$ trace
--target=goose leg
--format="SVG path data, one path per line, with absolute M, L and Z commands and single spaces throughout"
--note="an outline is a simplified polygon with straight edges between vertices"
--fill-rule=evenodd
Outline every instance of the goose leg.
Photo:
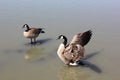
M 34 38 L 34 43 L 36 43 L 36 38 Z
M 31 45 L 33 43 L 32 40 L 32 38 L 30 38 L 31 40 Z

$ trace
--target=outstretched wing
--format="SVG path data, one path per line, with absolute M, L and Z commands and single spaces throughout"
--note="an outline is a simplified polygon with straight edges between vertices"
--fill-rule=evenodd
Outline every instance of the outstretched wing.
M 76 34 L 71 41 L 70 44 L 80 44 L 81 46 L 85 46 L 90 40 L 92 35 L 92 31 L 90 30 L 82 33 L 80 33 Z
M 69 45 L 67 45 L 64 51 L 64 54 L 63 54 L 66 60 L 67 60 L 71 63 L 73 63 L 79 60 L 84 57 L 85 51 L 84 50 L 84 46 L 89 42 L 92 35 L 92 31 L 91 30 L 81 33 L 75 35 Z

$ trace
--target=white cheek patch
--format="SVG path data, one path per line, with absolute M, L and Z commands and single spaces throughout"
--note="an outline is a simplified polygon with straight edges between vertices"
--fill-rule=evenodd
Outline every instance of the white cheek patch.
M 61 36 L 60 39 L 63 39 L 63 36 Z
M 24 25 L 24 27 L 27 27 L 27 25 Z

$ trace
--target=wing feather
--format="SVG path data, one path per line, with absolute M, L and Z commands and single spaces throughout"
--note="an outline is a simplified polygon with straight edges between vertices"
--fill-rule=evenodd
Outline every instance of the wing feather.
M 92 31 L 90 30 L 82 33 L 80 33 L 76 34 L 71 41 L 70 44 L 80 44 L 81 46 L 85 46 L 90 40 L 92 35 Z
M 31 27 L 30 32 L 35 34 L 39 34 L 42 30 L 41 28 L 32 28 Z

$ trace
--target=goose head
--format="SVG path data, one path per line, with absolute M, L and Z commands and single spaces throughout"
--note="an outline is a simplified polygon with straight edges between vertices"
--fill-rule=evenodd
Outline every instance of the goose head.
M 59 35 L 57 39 L 60 40 L 60 39 L 64 40 L 63 43 L 66 47 L 67 43 L 67 37 L 63 35 L 60 35 L 60 37 Z
M 27 25 L 29 24 L 24 24 L 22 28 L 25 28 L 26 26 L 27 30 L 30 30 L 29 26 Z

